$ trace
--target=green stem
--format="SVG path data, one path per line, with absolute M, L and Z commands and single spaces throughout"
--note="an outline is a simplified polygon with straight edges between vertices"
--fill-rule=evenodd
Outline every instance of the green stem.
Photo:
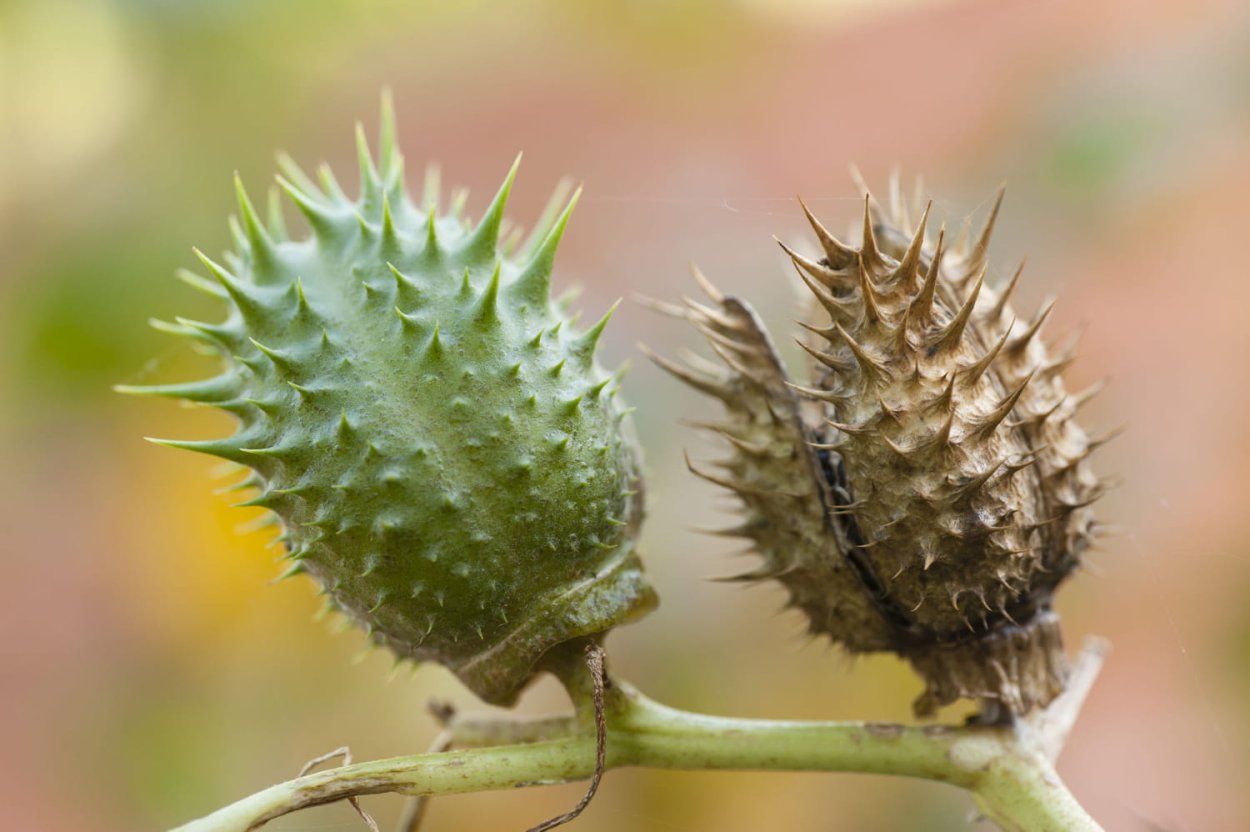
M 902 775 L 946 782 L 972 791 L 982 811 L 1007 831 L 1095 832 L 1100 829 L 1064 787 L 1044 754 L 1030 748 L 1012 728 L 927 726 L 917 727 L 883 723 L 799 722 L 727 718 L 679 711 L 650 700 L 627 685 L 616 681 L 609 696 L 607 767 L 640 766 L 668 769 L 804 771 L 846 771 Z M 402 757 L 354 765 L 312 774 L 276 785 L 182 827 L 176 832 L 245 832 L 288 812 L 357 795 L 393 792 L 415 795 L 444 795 L 586 779 L 592 772 L 595 749 L 594 736 L 583 729 L 571 736 L 525 744 Z
M 1062 832 L 1066 830 L 1096 832 L 1101 828 L 1085 810 L 1062 782 L 1050 762 L 1041 754 L 1018 749 L 995 759 L 972 790 L 974 799 L 983 814 L 994 821 L 1006 832 Z

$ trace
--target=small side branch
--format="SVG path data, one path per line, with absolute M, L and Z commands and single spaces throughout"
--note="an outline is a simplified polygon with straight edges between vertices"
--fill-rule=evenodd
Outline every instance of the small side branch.
M 1049 707 L 1041 711 L 1030 722 L 1035 735 L 1033 742 L 1045 755 L 1052 764 L 1057 759 L 1100 672 L 1110 646 L 1105 640 L 1092 638 L 1086 641 L 1073 664 L 1066 688 Z
M 302 777 L 324 763 L 336 758 L 342 758 L 343 766 L 350 766 L 352 762 L 352 754 L 349 746 L 343 746 L 334 750 L 308 761 L 301 769 L 298 776 Z M 372 832 L 380 832 L 378 825 L 371 815 L 363 809 L 355 796 L 347 798 L 350 804 Z

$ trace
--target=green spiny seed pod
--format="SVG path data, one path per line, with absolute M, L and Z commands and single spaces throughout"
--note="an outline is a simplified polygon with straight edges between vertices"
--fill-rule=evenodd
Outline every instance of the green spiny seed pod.
M 293 573 L 314 576 L 338 608 L 401 658 L 442 662 L 486 702 L 512 703 L 546 650 L 571 638 L 596 634 L 646 613 L 656 603 L 634 547 L 642 512 L 637 449 L 617 399 L 618 379 L 595 363 L 596 344 L 611 313 L 581 333 L 548 296 L 554 255 L 577 195 L 562 212 L 549 210 L 525 243 L 500 241 L 515 165 L 477 225 L 466 222 L 457 205 L 440 214 L 437 179 L 429 175 L 420 206 L 407 195 L 391 109 L 385 101 L 379 162 L 358 130 L 361 193 L 351 201 L 324 167 L 319 187 L 286 158 L 278 183 L 313 229 L 309 239 L 288 240 L 275 199 L 266 225 L 236 180 L 241 222 L 232 223 L 237 250 L 223 266 L 198 253 L 213 280 L 192 281 L 229 305 L 228 317 L 217 325 L 184 320 L 163 327 L 205 343 L 221 356 L 225 370 L 214 378 L 187 384 L 122 389 L 133 393 L 175 397 L 224 409 L 239 418 L 237 433 L 214 441 L 152 441 L 216 455 L 251 468 L 245 483 L 259 492 L 243 505 L 264 506 L 280 519 Z
M 861 246 L 840 243 L 807 212 L 825 256 L 815 261 L 786 248 L 812 296 L 818 316 L 799 343 L 812 358 L 810 387 L 791 385 L 761 324 L 744 301 L 723 295 L 696 274 L 715 306 L 665 307 L 700 328 L 724 363 L 686 368 L 658 358 L 660 365 L 724 403 L 727 419 L 713 428 L 733 445 L 724 477 L 695 472 L 738 493 L 747 521 L 727 532 L 750 538 L 764 563 L 742 580 L 777 579 L 808 618 L 811 629 L 855 652 L 893 651 L 907 658 L 927 683 L 915 709 L 922 715 L 962 697 L 990 700 L 1017 714 L 1047 704 L 1063 689 L 1067 671 L 1052 596 L 1058 584 L 1074 570 L 1097 529 L 1088 507 L 1103 490 L 1084 460 L 1097 445 L 1073 420 L 1089 393 L 1067 395 L 1060 375 L 1072 355 L 1053 356 L 1038 334 L 1050 305 L 1028 321 L 1018 321 L 1008 302 L 1020 273 L 997 291 L 983 284 L 997 201 L 977 241 L 947 250 L 944 231 L 931 240 L 926 232 L 928 210 L 893 199 L 889 218 L 867 194 Z

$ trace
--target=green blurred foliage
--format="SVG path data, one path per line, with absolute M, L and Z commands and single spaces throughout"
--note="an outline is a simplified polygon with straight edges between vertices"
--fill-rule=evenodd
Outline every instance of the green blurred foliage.
M 1160 128 L 1155 114 L 1148 112 L 1100 112 L 1088 114 L 1085 119 L 1073 123 L 1068 131 L 1057 137 L 1045 162 L 1047 176 L 1054 186 L 1071 198 L 1082 200 L 1096 198 L 1121 181 L 1126 171 L 1134 167 L 1157 139 Z

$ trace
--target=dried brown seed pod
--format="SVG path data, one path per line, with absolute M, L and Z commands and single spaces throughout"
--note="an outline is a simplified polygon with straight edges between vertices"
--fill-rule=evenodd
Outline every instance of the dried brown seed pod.
M 1084 461 L 1097 444 L 1073 419 L 1087 395 L 1068 395 L 1061 376 L 1072 355 L 1054 355 L 1038 334 L 1051 305 L 1026 320 L 1018 319 L 1008 301 L 1021 272 L 1000 287 L 985 286 L 988 244 L 1002 197 L 1001 191 L 977 239 L 948 248 L 944 231 L 927 234 L 928 208 L 892 198 L 888 214 L 866 193 L 861 245 L 837 241 L 803 206 L 825 256 L 811 260 L 785 247 L 812 296 L 816 315 L 800 345 L 812 357 L 810 386 L 792 385 L 762 324 L 744 300 L 722 294 L 696 272 L 712 305 L 660 306 L 698 327 L 722 361 L 684 366 L 653 356 L 661 367 L 724 403 L 726 419 L 708 427 L 726 438 L 732 449 L 722 476 L 691 470 L 736 492 L 745 510 L 745 521 L 726 533 L 750 538 L 764 562 L 741 580 L 778 579 L 816 632 L 854 652 L 892 651 L 906 658 L 927 683 L 914 708 L 921 716 L 963 697 L 988 700 L 1018 715 L 1049 703 L 1064 687 L 1067 670 L 1052 594 L 1076 566 L 1097 530 L 1089 507 L 1103 489 Z

